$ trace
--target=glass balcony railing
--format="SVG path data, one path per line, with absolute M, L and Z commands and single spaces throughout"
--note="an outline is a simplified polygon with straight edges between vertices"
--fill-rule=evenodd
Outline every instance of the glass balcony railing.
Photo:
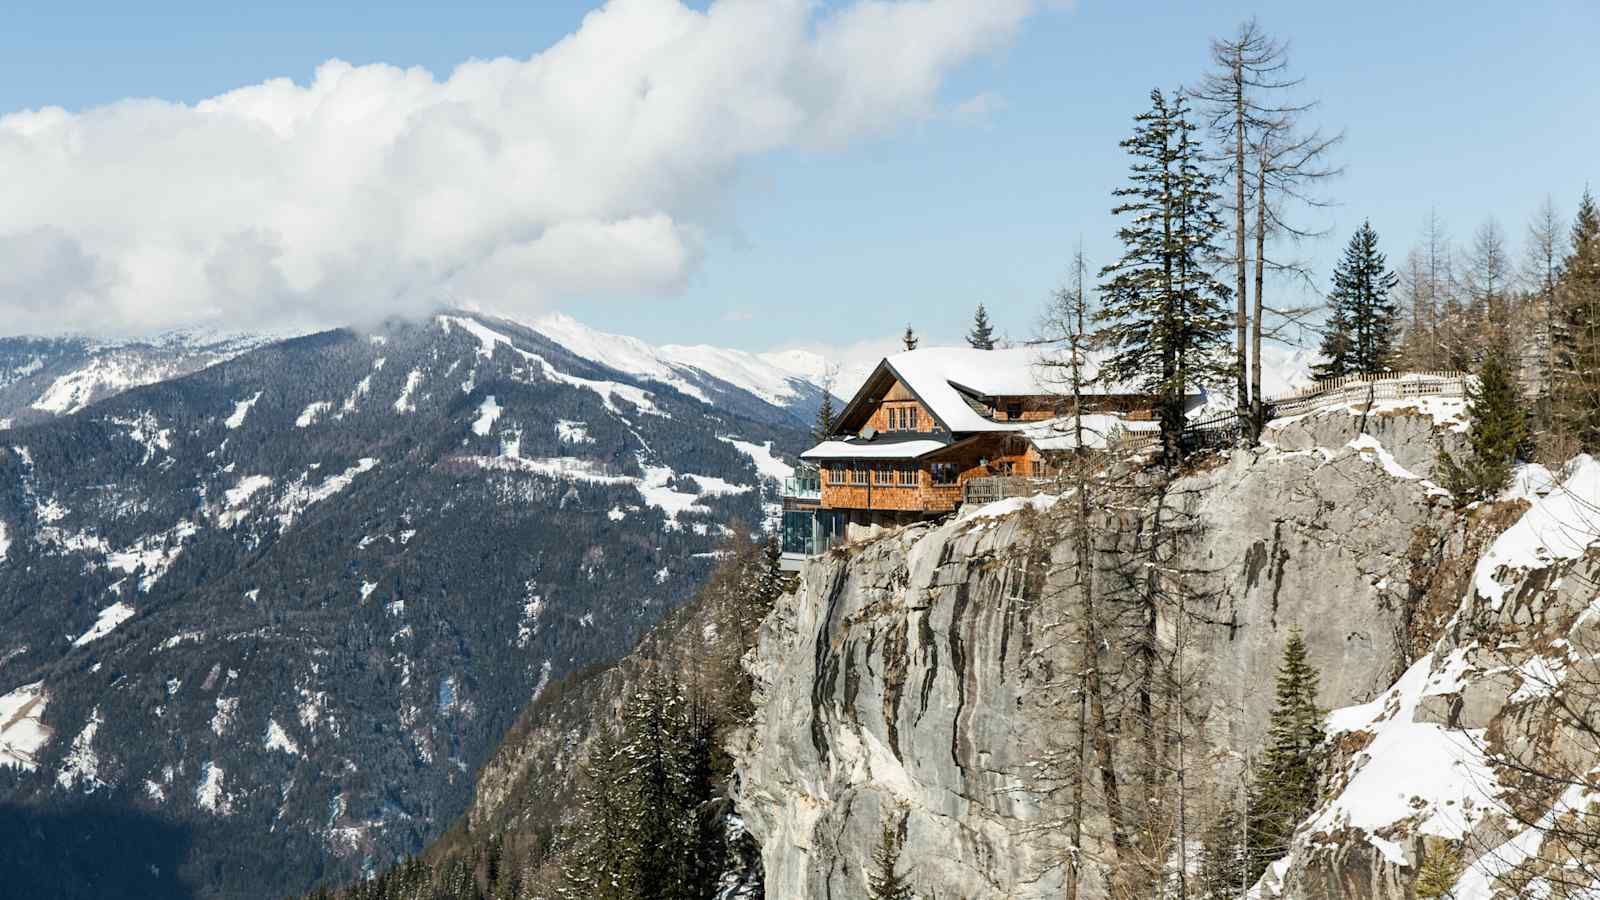
M 818 500 L 821 496 L 821 481 L 819 476 L 795 476 L 784 479 L 783 496 L 791 498 L 809 500 Z

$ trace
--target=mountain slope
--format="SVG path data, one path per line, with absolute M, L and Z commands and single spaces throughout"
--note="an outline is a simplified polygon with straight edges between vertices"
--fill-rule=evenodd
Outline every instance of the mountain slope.
M 0 429 L 79 411 L 91 404 L 131 388 L 179 377 L 234 357 L 271 342 L 275 337 L 252 335 L 227 335 L 204 332 L 175 332 L 145 340 L 112 342 L 78 338 L 0 337 Z
M 92 885 L 116 881 L 139 895 L 167 895 L 173 879 L 196 896 L 266 897 L 356 876 L 418 849 L 466 804 L 476 769 L 518 711 L 552 679 L 620 653 L 709 573 L 730 521 L 760 522 L 766 483 L 748 451 L 797 452 L 804 435 L 784 411 L 768 406 L 753 417 L 741 413 L 755 396 L 723 408 L 575 355 L 539 333 L 507 322 L 454 313 L 419 323 L 391 322 L 374 333 L 329 332 L 265 346 L 185 377 L 129 390 L 74 415 L 0 432 L 0 806 L 36 814 L 91 808 L 181 831 L 190 849 L 158 876 L 120 851 L 121 835 L 100 830 L 101 844 L 48 847 L 37 833 L 0 834 L 0 868 L 25 859 Z

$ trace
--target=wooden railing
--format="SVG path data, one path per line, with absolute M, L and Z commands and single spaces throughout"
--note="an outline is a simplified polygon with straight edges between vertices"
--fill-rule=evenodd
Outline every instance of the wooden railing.
M 962 486 L 962 503 L 979 505 L 1013 497 L 1026 497 L 1055 489 L 1057 485 L 1056 479 L 1037 477 L 1009 476 L 987 476 L 967 479 Z
M 1327 407 L 1385 400 L 1403 400 L 1430 397 L 1462 397 L 1466 395 L 1467 375 L 1454 371 L 1391 372 L 1377 376 L 1360 375 L 1324 380 L 1284 396 L 1266 399 L 1269 419 L 1295 415 Z

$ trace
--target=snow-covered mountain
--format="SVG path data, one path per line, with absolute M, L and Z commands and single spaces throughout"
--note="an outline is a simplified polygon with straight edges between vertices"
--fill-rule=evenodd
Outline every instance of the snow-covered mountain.
M 76 412 L 127 389 L 179 377 L 291 335 L 265 335 L 198 330 L 173 331 L 145 339 L 113 341 L 85 338 L 0 337 L 0 429 Z M 773 417 L 773 408 L 788 414 L 779 418 L 810 422 L 822 395 L 819 387 L 826 365 L 822 355 L 802 350 L 757 353 L 707 345 L 653 345 L 634 337 L 606 333 L 586 326 L 568 315 L 556 313 L 521 325 L 554 341 L 576 356 L 631 376 L 667 385 L 694 399 L 761 417 Z
M 201 330 L 170 332 L 143 340 L 107 341 L 81 337 L 52 338 L 0 337 L 0 429 L 77 412 L 94 403 L 135 387 L 179 377 L 237 356 L 282 336 L 221 333 Z
M 528 326 L 575 354 L 621 372 L 671 386 L 689 396 L 712 404 L 729 402 L 735 392 L 744 392 L 774 406 L 791 411 L 802 421 L 810 421 L 820 400 L 820 374 L 825 367 L 819 355 L 805 351 L 783 351 L 760 354 L 705 345 L 652 345 L 636 338 L 599 332 L 564 314 L 549 314 Z
M 54 896 L 100 896 L 95 886 L 117 881 L 139 896 L 283 897 L 322 879 L 347 880 L 416 851 L 465 806 L 477 768 L 529 697 L 586 666 L 613 658 L 707 577 L 734 522 L 760 523 L 806 431 L 789 411 L 693 366 L 645 375 L 608 366 L 528 327 L 483 316 L 450 312 L 419 322 L 391 322 L 369 332 L 332 331 L 264 345 L 180 377 L 145 385 L 0 430 L 0 576 L 0 871 L 34 872 Z M 178 834 L 154 860 L 142 852 L 144 835 Z M 22 810 L 31 826 L 13 842 L 5 811 Z

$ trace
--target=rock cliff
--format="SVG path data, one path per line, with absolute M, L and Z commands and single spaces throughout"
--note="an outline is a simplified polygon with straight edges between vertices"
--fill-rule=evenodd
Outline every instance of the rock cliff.
M 939 523 L 907 527 L 814 561 L 769 617 L 747 665 L 755 679 L 756 710 L 750 727 L 737 736 L 738 806 L 761 847 L 769 896 L 788 898 L 862 897 L 880 830 L 886 824 L 900 829 L 903 866 L 922 897 L 1062 897 L 1062 834 L 1054 825 L 1059 799 L 1040 789 L 1035 766 L 1065 730 L 1060 692 L 1051 688 L 1072 666 L 1072 642 L 1053 638 L 1076 570 L 1059 503 L 1043 498 L 1005 502 Z M 1341 410 L 1278 424 L 1261 450 L 1232 452 L 1179 479 L 1169 493 L 1198 527 L 1179 552 L 1188 596 L 1186 654 L 1193 673 L 1196 802 L 1205 805 L 1237 788 L 1243 757 L 1263 737 L 1281 648 L 1291 628 L 1302 630 L 1321 677 L 1321 703 L 1331 708 L 1378 701 L 1449 626 L 1455 634 L 1468 626 L 1451 617 L 1492 525 L 1458 518 L 1427 479 L 1437 443 L 1456 439 L 1454 411 L 1435 408 L 1364 413 Z M 1108 860 L 1104 809 L 1085 824 L 1084 853 L 1091 859 Z M 1294 865 L 1347 866 L 1335 850 L 1318 855 L 1308 846 Z M 1104 893 L 1104 867 L 1088 872 L 1091 896 Z M 1175 623 L 1165 615 L 1158 631 L 1169 641 Z

